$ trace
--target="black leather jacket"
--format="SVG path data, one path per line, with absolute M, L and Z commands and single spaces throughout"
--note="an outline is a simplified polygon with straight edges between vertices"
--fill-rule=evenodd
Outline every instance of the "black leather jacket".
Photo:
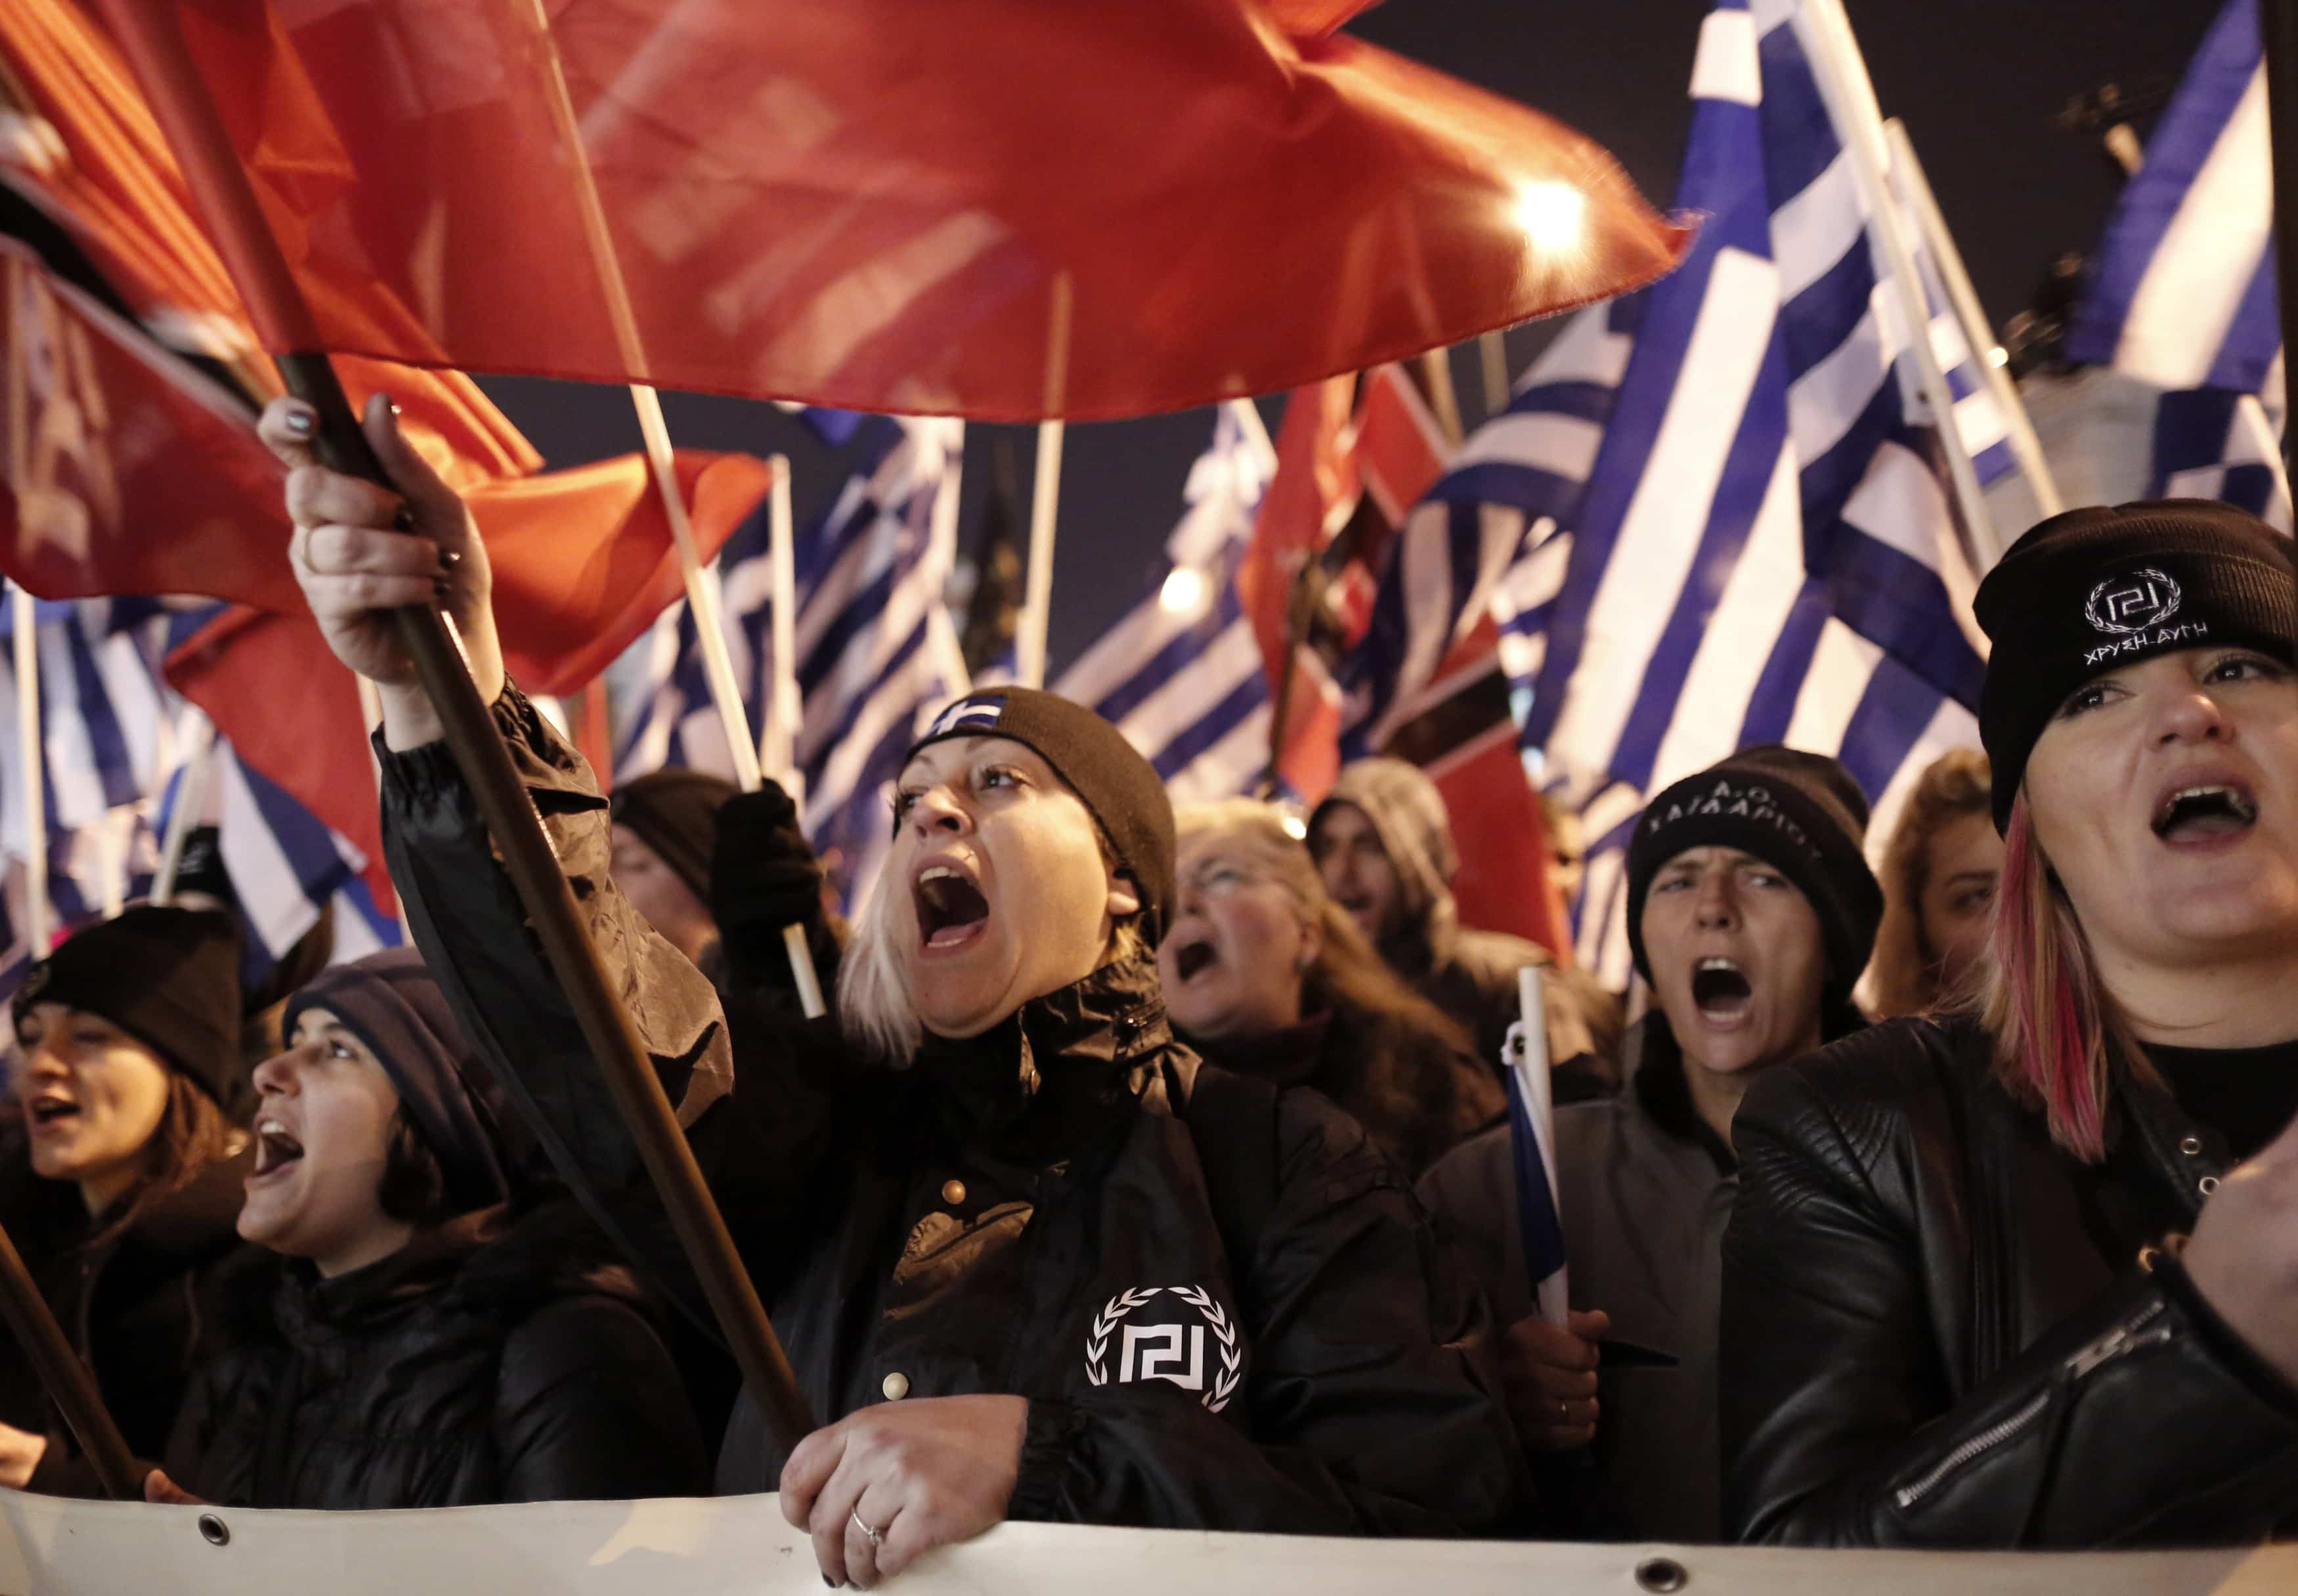
M 2244 1542 L 2298 1528 L 2298 1395 L 2216 1319 L 2170 1255 L 2143 1244 L 2192 1227 L 2204 1180 L 2225 1173 L 2225 1145 L 2160 1091 L 2119 1081 L 2112 1117 L 2114 1149 L 2104 1169 L 2077 1162 L 1988 1073 L 1988 1039 L 1974 1021 L 1901 1021 L 1841 1041 L 1812 1059 L 1768 1072 L 1750 1091 L 1733 1125 L 1741 1169 L 1738 1203 L 1725 1237 L 1721 1379 L 1727 1526 L 1744 1539 L 1799 1544 L 1998 1548 Z
M 1184 1110 L 1201 1064 L 1170 1032 L 1149 960 L 1109 966 L 970 1042 L 930 1044 L 902 1071 L 856 1057 L 828 1021 L 795 1028 L 776 1005 L 725 1000 L 638 918 L 610 881 L 605 805 L 581 760 L 513 690 L 494 714 L 659 1072 L 820 1422 L 880 1401 L 971 1393 L 1019 1393 L 1030 1403 L 1013 1517 L 1301 1533 L 1457 1534 L 1514 1522 L 1525 1477 L 1487 1366 L 1489 1322 L 1473 1292 L 1441 1284 L 1428 1228 L 1405 1181 L 1346 1115 L 1310 1090 L 1277 1094 L 1267 1148 L 1276 1192 L 1249 1258 L 1232 1258 Z M 676 1286 L 676 1251 L 644 1232 L 637 1158 L 490 854 L 470 797 L 442 747 L 384 757 L 386 846 L 413 930 L 467 1027 L 541 1123 L 555 1158 L 631 1221 L 636 1251 Z M 717 1475 L 722 1492 L 773 1490 L 783 1459 L 746 1394 L 729 1426 Z

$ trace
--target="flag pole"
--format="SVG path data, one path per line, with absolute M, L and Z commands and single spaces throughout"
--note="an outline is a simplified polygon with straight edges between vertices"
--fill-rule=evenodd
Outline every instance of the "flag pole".
M 1546 1026 L 1542 975 L 1538 966 L 1527 965 L 1518 971 L 1519 1026 L 1516 1055 L 1508 1062 L 1517 1078 L 1539 1148 L 1547 1180 L 1550 1205 L 1561 1220 L 1554 1125 L 1553 1085 Z M 1566 1269 L 1561 1269 L 1538 1284 L 1538 1309 L 1544 1322 L 1561 1328 L 1568 1324 L 1568 1283 Z
M 21 1348 L 95 1470 L 103 1492 L 115 1501 L 143 1501 L 142 1479 L 128 1445 L 105 1406 L 99 1389 L 85 1361 L 78 1355 L 34 1281 L 4 1227 L 0 1227 L 0 1308 Z
M 2298 0 L 2259 0 L 2262 52 L 2267 82 L 2277 255 L 2277 302 L 2286 345 L 2298 322 Z M 2286 424 L 2282 442 L 2286 468 L 2290 462 L 2293 436 L 2298 434 L 2298 370 L 2286 351 L 2283 365 Z
M 768 460 L 771 475 L 769 516 L 770 646 L 769 692 L 761 745 L 761 763 L 802 811 L 805 800 L 802 776 L 795 765 L 795 736 L 801 704 L 796 670 L 796 598 L 790 466 L 787 455 L 776 454 Z
M 172 903 L 186 841 L 205 809 L 216 734 L 213 722 L 197 706 L 186 702 L 178 738 L 186 748 L 180 765 L 177 798 L 169 816 L 161 853 L 150 895 L 151 903 L 163 907 Z
M 1929 335 L 1930 318 L 1911 245 L 1887 183 L 1888 149 L 1872 85 L 1839 0 L 1806 0 L 1793 18 L 1823 97 L 1829 105 L 1868 215 L 1868 236 L 1881 254 L 1905 323 L 1908 348 L 1925 401 L 1936 419 L 1954 496 L 1982 563 L 1990 568 L 2004 551 L 1955 419 L 1953 395 Z
M 1511 400 L 1504 335 L 1496 330 L 1479 335 L 1478 345 L 1486 420 L 1503 412 Z
M 53 931 L 48 886 L 48 846 L 36 600 L 19 583 L 10 583 L 20 762 L 23 774 L 25 911 L 26 939 L 35 959 L 46 957 Z
M 2061 513 L 2065 504 L 2001 347 L 1995 336 L 1904 123 L 1895 118 L 1885 123 L 1893 173 L 1900 178 L 1967 343 L 2005 420 L 2009 445 L 2035 495 L 2040 517 L 2048 518 Z
M 1040 689 L 1044 684 L 1060 479 L 1065 426 L 1058 418 L 1040 422 L 1035 469 L 1025 600 L 1016 642 L 1017 674 L 1022 685 Z
M 807 1405 L 701 1174 L 640 1036 L 583 926 L 551 842 L 477 691 L 450 617 L 432 607 L 413 606 L 393 612 L 400 635 L 524 909 L 640 1152 L 732 1352 L 779 1445 L 792 1447 L 814 1427 Z M 314 452 L 328 467 L 382 482 L 384 476 L 343 393 L 304 301 L 178 32 L 176 8 L 127 0 L 102 0 L 103 14 L 141 82 L 237 285 L 271 345 L 299 351 L 277 357 L 288 386 L 319 414 Z

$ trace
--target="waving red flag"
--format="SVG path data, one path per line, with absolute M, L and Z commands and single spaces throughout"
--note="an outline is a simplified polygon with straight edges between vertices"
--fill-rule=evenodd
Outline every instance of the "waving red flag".
M 1604 150 L 1551 120 L 1329 29 L 1357 7 L 1336 0 L 1112 0 L 1066 6 L 996 0 L 342 0 L 290 6 L 248 0 L 106 0 L 116 27 L 179 37 L 228 133 L 326 347 L 415 363 L 722 391 L 860 409 L 1008 418 L 1132 415 L 1295 386 L 1640 286 L 1674 263 L 1684 236 L 1652 213 Z M 258 316 L 266 346 L 285 352 L 306 329 Z

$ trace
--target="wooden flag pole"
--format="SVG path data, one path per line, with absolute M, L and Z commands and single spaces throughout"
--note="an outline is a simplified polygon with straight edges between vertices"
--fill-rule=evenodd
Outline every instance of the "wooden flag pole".
M 2298 368 L 2286 349 L 2293 328 L 2298 327 L 2298 0 L 2259 0 L 2262 52 L 2267 81 L 2277 257 L 2277 302 L 2286 350 L 2283 360 L 2285 420 L 2282 445 L 2286 470 L 2292 458 L 2292 439 L 2298 434 Z
M 1480 335 L 1478 345 L 1486 420 L 1507 410 L 1511 399 L 1504 335 L 1498 330 Z
M 411 607 L 393 612 L 401 639 L 536 937 L 617 1104 L 736 1360 L 779 1445 L 792 1447 L 814 1427 L 806 1402 L 705 1183 L 643 1044 L 581 921 L 570 885 L 476 689 L 451 618 L 431 607 Z M 175 8 L 126 0 L 101 0 L 105 19 L 144 87 L 242 294 L 274 341 L 301 351 L 279 357 L 288 387 L 319 414 L 315 452 L 330 469 L 384 480 L 319 340 L 309 311 L 177 29 Z
M 95 1472 L 105 1493 L 116 1501 L 143 1501 L 142 1477 L 128 1446 L 104 1404 L 94 1377 L 64 1334 L 4 1228 L 0 1227 L 0 1309 L 22 1351 Z
M 1966 343 L 2005 419 L 2008 443 L 2036 498 L 2040 517 L 2056 517 L 2065 507 L 2046 457 L 1949 230 L 1904 124 L 1895 118 L 1885 124 L 1893 174 L 1901 183 L 1940 276 Z

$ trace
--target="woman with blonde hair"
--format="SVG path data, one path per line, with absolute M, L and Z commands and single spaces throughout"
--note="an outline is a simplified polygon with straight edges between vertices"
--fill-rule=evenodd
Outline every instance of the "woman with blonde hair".
M 1314 1087 L 1348 1111 L 1406 1171 L 1416 1176 L 1454 1145 L 1499 1119 L 1506 1105 L 1492 1073 L 1474 1062 L 1467 1031 L 1406 985 L 1376 954 L 1351 915 L 1327 895 L 1310 852 L 1270 805 L 1243 798 L 1187 807 L 1178 814 L 1176 917 L 1157 954 L 1161 982 L 1178 1030 L 1210 1063 L 1282 1085 Z
M 313 464 L 310 407 L 280 400 L 265 413 L 263 435 L 286 463 L 297 579 L 331 647 L 380 688 L 386 848 L 417 939 L 497 1078 L 542 1129 L 560 1173 L 625 1216 L 649 1206 L 637 1153 L 512 894 L 386 611 L 405 603 L 442 604 L 663 1082 L 821 1428 L 787 1447 L 747 1391 L 731 1418 L 717 1468 L 722 1493 L 779 1492 L 779 1511 L 808 1531 L 825 1581 L 864 1586 L 1007 1518 L 1294 1533 L 1457 1534 L 1512 1522 L 1524 1486 L 1475 1309 L 1440 1292 L 1424 1217 L 1362 1130 L 1313 1091 L 1284 1091 L 1209 1068 L 1170 1034 L 1150 951 L 1173 911 L 1173 812 L 1156 772 L 1108 721 L 1056 695 L 1013 687 L 954 702 L 895 749 L 887 856 L 839 975 L 838 1017 L 799 1025 L 779 1003 L 712 986 L 641 919 L 611 879 L 608 808 L 585 763 L 507 681 L 491 615 L 486 555 L 465 508 L 401 437 L 387 403 L 370 404 L 365 431 L 398 492 Z M 637 1243 L 642 1263 L 678 1284 L 676 1253 Z
M 1764 1077 L 1734 1121 L 1741 1183 L 1725 1240 L 1721 1389 L 1728 1522 L 1744 1539 L 1803 1543 L 2010 1549 L 2249 1542 L 2298 1530 L 2298 673 L 2293 671 L 2298 593 L 2289 540 L 2229 505 L 2182 500 L 2071 511 L 2034 527 L 1984 580 L 1976 609 L 1993 643 L 1980 718 L 2005 849 L 1981 1006 L 1974 1012 L 1889 1022 Z
M 2002 869 L 2003 842 L 1992 825 L 1989 767 L 1985 755 L 1976 748 L 1952 749 L 1925 769 L 1909 795 L 1886 850 L 1881 875 L 1886 906 L 1868 975 L 1873 1012 L 1879 1020 L 1924 1013 L 1971 995 L 1971 978 L 1984 957 L 1996 886 Z

